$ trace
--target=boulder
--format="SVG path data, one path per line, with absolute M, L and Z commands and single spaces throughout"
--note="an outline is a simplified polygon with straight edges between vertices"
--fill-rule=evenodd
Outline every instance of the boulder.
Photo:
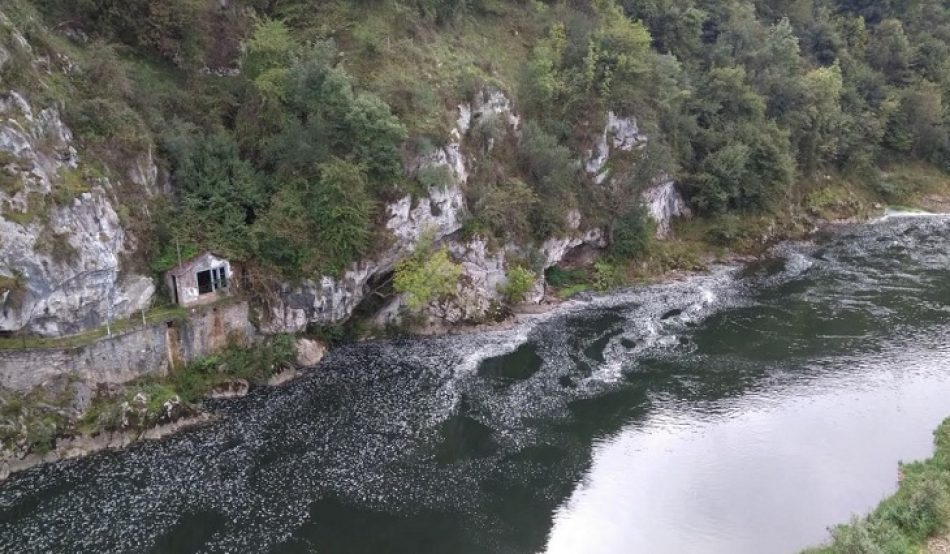
M 300 367 L 312 367 L 316 365 L 322 360 L 326 353 L 327 349 L 325 345 L 319 341 L 305 338 L 299 338 L 296 342 L 297 355 L 296 358 L 296 364 Z

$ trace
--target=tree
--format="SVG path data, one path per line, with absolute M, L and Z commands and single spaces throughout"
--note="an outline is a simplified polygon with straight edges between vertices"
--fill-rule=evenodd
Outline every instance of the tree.
M 514 304 L 523 301 L 528 292 L 533 288 L 536 278 L 536 274 L 529 269 L 519 266 L 515 266 L 508 270 L 504 285 L 499 287 L 499 290 L 509 304 Z
M 614 2 L 600 2 L 598 5 L 602 24 L 590 37 L 583 68 L 584 89 L 589 92 L 596 92 L 604 98 L 609 108 L 625 112 L 631 110 L 640 100 L 640 83 L 648 73 L 652 54 L 650 49 L 651 39 L 649 33 L 643 25 L 626 17 Z
M 612 227 L 611 248 L 611 253 L 623 260 L 628 260 L 638 258 L 646 252 L 651 238 L 654 232 L 654 228 L 645 209 L 642 204 L 638 203 L 619 218 Z
M 366 174 L 362 167 L 337 159 L 319 165 L 320 178 L 317 183 L 307 182 L 305 196 L 316 241 L 325 255 L 330 271 L 338 271 L 364 254 L 369 246 L 373 208 L 373 203 L 367 191 Z
M 344 120 L 348 129 L 349 139 L 352 143 L 352 156 L 367 167 L 369 173 L 376 181 L 394 180 L 403 173 L 402 162 L 398 147 L 406 138 L 407 130 L 391 112 L 389 106 L 376 96 L 362 92 L 356 98 Z
M 868 50 L 868 56 L 871 66 L 883 73 L 891 83 L 901 84 L 906 82 L 910 75 L 910 67 L 913 55 L 913 50 L 901 22 L 896 19 L 886 19 L 880 23 L 873 33 Z
M 808 171 L 813 171 L 817 168 L 835 160 L 838 153 L 838 146 L 842 132 L 843 118 L 840 101 L 843 88 L 843 82 L 840 68 L 837 64 L 833 66 L 812 70 L 805 75 L 804 82 L 807 104 L 802 113 L 804 125 L 797 131 L 798 155 L 801 166 Z
M 276 20 L 263 19 L 258 21 L 251 36 L 242 46 L 241 66 L 244 77 L 255 83 L 263 75 L 276 70 L 285 70 L 291 65 L 297 44 L 284 23 Z
M 179 191 L 184 212 L 180 232 L 198 243 L 239 259 L 246 259 L 249 252 L 249 226 L 254 223 L 260 208 L 265 204 L 267 196 L 261 180 L 249 163 L 240 158 L 236 145 L 228 133 L 221 132 L 199 138 L 185 133 L 172 134 L 165 142 L 164 148 L 172 161 L 172 178 Z
M 538 202 L 538 198 L 534 191 L 519 179 L 511 179 L 502 184 L 488 187 L 477 200 L 475 208 L 478 217 L 495 236 L 507 240 L 521 240 L 530 236 L 532 229 L 528 218 Z

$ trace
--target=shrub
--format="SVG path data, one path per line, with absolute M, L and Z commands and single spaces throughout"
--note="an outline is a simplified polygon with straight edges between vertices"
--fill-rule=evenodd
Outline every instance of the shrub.
M 369 246 L 372 216 L 374 205 L 368 194 L 366 176 L 362 168 L 351 163 L 338 160 L 334 160 L 320 165 L 320 180 L 316 187 L 305 195 L 310 202 L 309 207 L 311 221 L 320 249 L 327 252 L 331 268 L 338 270 L 361 256 Z
M 633 209 L 619 218 L 614 225 L 611 244 L 611 253 L 616 257 L 622 260 L 634 259 L 642 256 L 647 250 L 654 232 L 654 228 L 645 208 L 641 205 L 636 205 Z
M 413 312 L 420 312 L 429 302 L 447 297 L 455 293 L 458 280 L 462 272 L 462 267 L 450 259 L 447 250 L 443 249 L 434 250 L 430 239 L 420 242 L 412 256 L 404 260 L 397 266 L 394 279 L 394 287 L 397 292 L 405 295 L 407 308 Z
M 525 183 L 516 179 L 511 179 L 503 184 L 488 187 L 477 201 L 475 207 L 476 216 L 491 230 L 493 235 L 500 238 L 510 240 L 521 239 L 531 235 L 532 229 L 528 216 L 537 204 L 537 196 Z
M 612 264 L 607 261 L 601 260 L 594 263 L 593 280 L 593 284 L 596 289 L 600 291 L 607 291 L 621 286 L 626 283 L 626 279 L 622 267 Z
M 527 293 L 533 288 L 536 277 L 534 272 L 521 266 L 515 266 L 508 271 L 506 275 L 506 281 L 504 285 L 500 287 L 500 291 L 503 295 L 508 303 L 512 304 L 520 302 L 524 300 Z
M 448 165 L 438 164 L 433 165 L 426 165 L 417 172 L 416 179 L 426 188 L 444 188 L 454 184 L 455 178 L 453 170 Z

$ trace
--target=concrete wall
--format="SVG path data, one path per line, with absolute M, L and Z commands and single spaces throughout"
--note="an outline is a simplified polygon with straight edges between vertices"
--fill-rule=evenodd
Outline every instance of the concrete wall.
M 91 382 L 123 382 L 148 374 L 165 374 L 172 363 L 186 363 L 214 352 L 227 344 L 230 336 L 247 343 L 254 338 L 255 331 L 248 318 L 248 306 L 245 301 L 221 306 L 210 306 L 194 309 L 186 320 L 175 322 L 170 326 L 164 323 L 138 329 L 81 347 L 61 349 L 0 350 L 0 386 L 17 390 L 27 390 L 40 384 L 54 376 L 71 373 Z

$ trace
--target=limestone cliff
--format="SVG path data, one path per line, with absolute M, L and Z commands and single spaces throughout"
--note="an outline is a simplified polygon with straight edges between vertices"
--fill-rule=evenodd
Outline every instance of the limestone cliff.
M 386 277 L 415 246 L 424 232 L 445 245 L 453 259 L 461 265 L 463 271 L 455 295 L 425 307 L 424 314 L 430 322 L 456 324 L 481 320 L 504 301 L 500 290 L 505 284 L 512 260 L 522 260 L 536 250 L 541 258 L 535 284 L 525 300 L 536 303 L 543 301 L 545 290 L 543 271 L 559 263 L 576 248 L 583 246 L 606 248 L 607 239 L 602 229 L 586 226 L 577 210 L 570 211 L 563 235 L 551 237 L 539 245 L 509 243 L 493 250 L 482 237 L 462 238 L 459 234 L 467 209 L 464 191 L 477 150 L 470 142 L 473 122 L 494 119 L 506 126 L 509 132 L 518 133 L 520 118 L 508 96 L 495 87 L 486 87 L 475 95 L 473 101 L 458 106 L 456 123 L 448 143 L 412 161 L 407 168 L 411 174 L 433 167 L 443 167 L 453 180 L 448 186 L 429 188 L 427 196 L 414 201 L 409 195 L 387 207 L 387 227 L 394 239 L 392 245 L 374 258 L 357 263 L 340 277 L 327 276 L 282 288 L 279 301 L 265 314 L 263 330 L 269 333 L 302 331 L 309 324 L 335 324 L 347 320 L 370 292 L 370 284 Z M 640 133 L 635 119 L 618 117 L 611 112 L 602 134 L 595 138 L 595 149 L 587 152 L 585 166 L 598 186 L 603 186 L 609 174 L 608 163 L 613 153 L 631 151 L 645 144 L 648 138 Z M 671 219 L 690 214 L 672 179 L 667 178 L 644 190 L 642 199 L 652 217 L 656 218 L 659 238 L 668 237 Z M 382 326 L 400 321 L 404 299 L 398 296 L 390 299 L 371 319 L 377 325 Z
M 135 248 L 135 239 L 122 227 L 112 172 L 102 170 L 102 160 L 87 159 L 61 117 L 61 106 L 55 103 L 39 105 L 24 91 L 5 89 L 0 82 L 0 332 L 23 332 L 51 335 L 72 334 L 101 325 L 107 318 L 122 318 L 149 306 L 155 289 L 151 279 L 122 269 L 122 258 Z M 130 162 L 128 180 L 142 187 L 143 196 L 155 189 L 158 172 L 149 152 Z M 4 42 L 20 50 L 19 55 L 31 55 L 31 44 L 0 13 L 0 33 L 8 34 Z M 10 58 L 11 52 L 4 48 L 0 55 L 0 65 Z

